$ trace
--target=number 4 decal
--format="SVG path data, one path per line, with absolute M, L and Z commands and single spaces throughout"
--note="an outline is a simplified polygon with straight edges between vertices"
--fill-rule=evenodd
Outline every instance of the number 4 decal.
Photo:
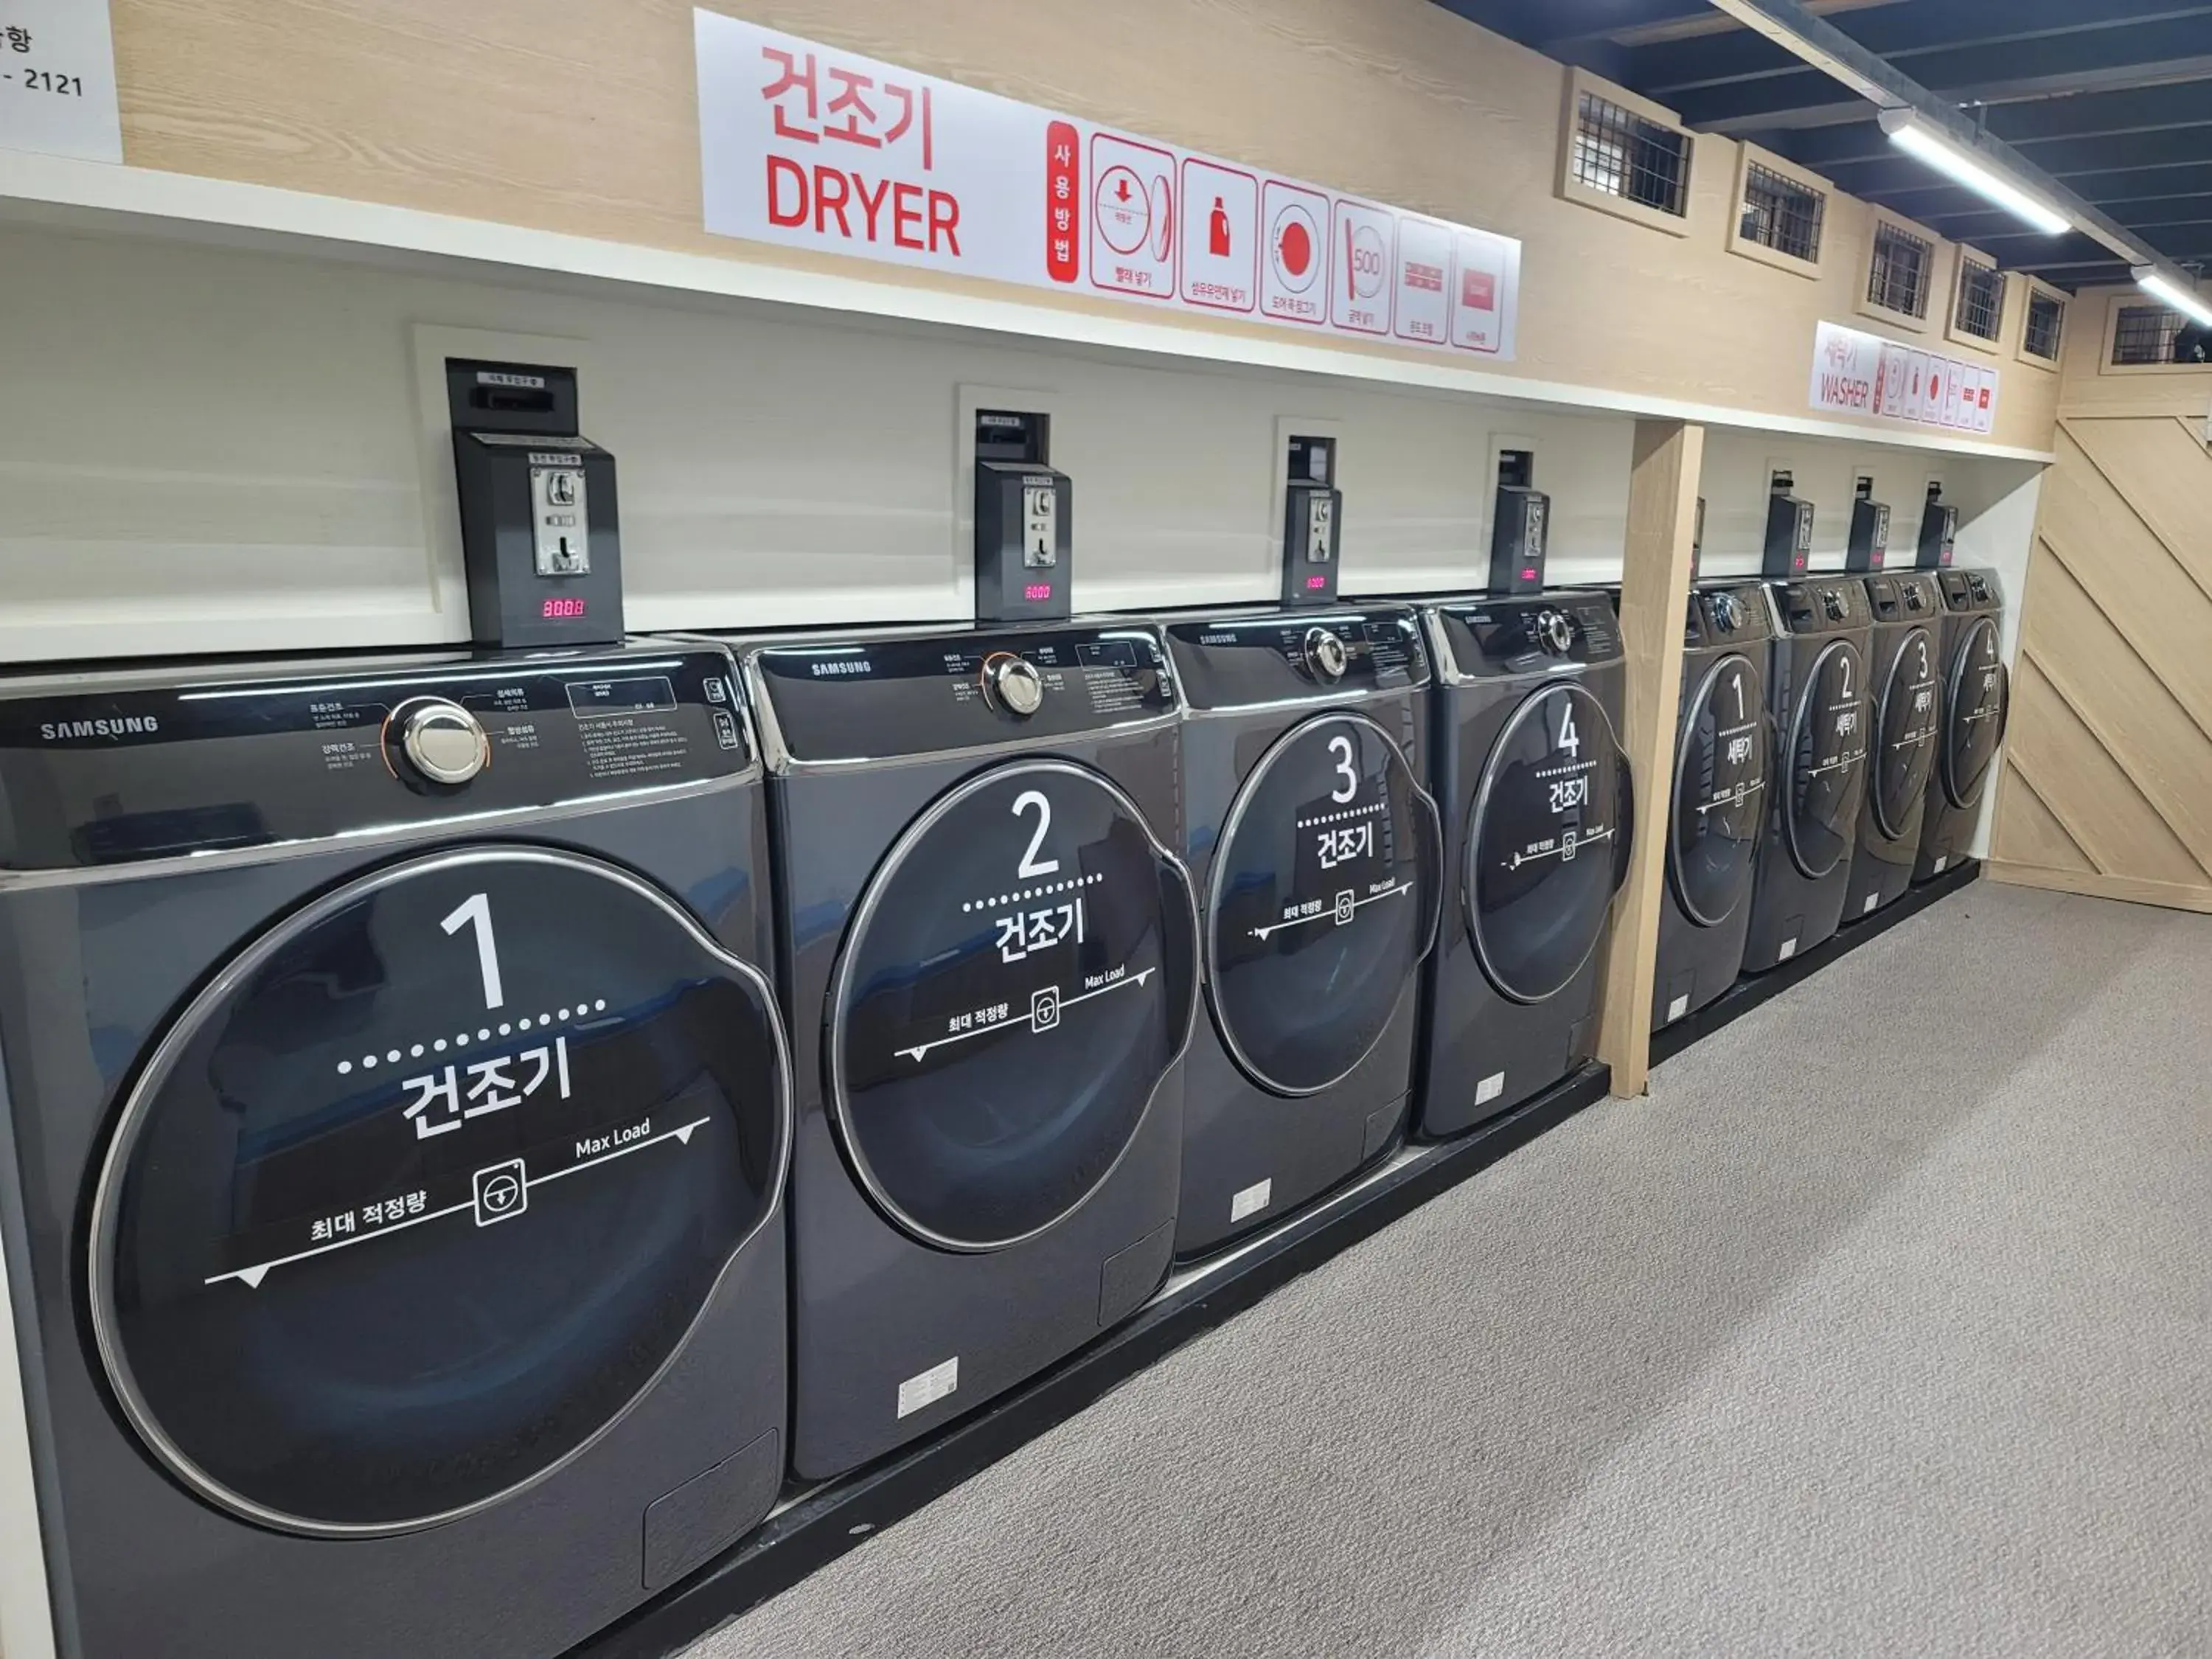
M 1562 718 L 1557 747 L 1562 750 L 1579 757 L 1580 739 L 1573 720 L 1573 705 L 1571 698 L 1562 698 Z

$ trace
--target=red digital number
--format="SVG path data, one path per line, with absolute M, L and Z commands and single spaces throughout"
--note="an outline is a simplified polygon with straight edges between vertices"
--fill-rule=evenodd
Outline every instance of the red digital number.
M 1327 577 L 1320 575 L 1310 575 L 1306 580 L 1306 586 L 1309 590 L 1319 590 L 1326 587 Z
M 1028 585 L 1024 590 L 1024 599 L 1029 601 L 1038 602 L 1050 600 L 1053 592 L 1052 586 L 1048 583 Z
M 549 598 L 543 602 L 541 616 L 544 619 L 574 619 L 585 617 L 588 603 L 581 598 Z

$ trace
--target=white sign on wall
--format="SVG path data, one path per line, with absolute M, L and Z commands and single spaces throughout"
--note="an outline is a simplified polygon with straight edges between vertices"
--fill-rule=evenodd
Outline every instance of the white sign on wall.
M 1247 316 L 1346 337 L 1392 339 L 1504 362 L 1514 356 L 1521 252 L 1519 241 L 1267 174 L 702 9 L 695 11 L 705 228 L 715 234 L 1184 311 Z
M 1986 435 L 1994 430 L 1999 383 L 1998 371 L 1823 321 L 1818 325 L 1809 399 L 1814 410 L 1858 415 Z
M 0 148 L 38 152 L 119 164 L 123 156 L 110 19 L 106 0 L 0 0 Z

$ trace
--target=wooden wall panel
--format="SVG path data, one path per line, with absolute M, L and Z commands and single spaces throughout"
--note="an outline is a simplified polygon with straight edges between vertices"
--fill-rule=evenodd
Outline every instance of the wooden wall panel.
M 1553 189 L 1565 70 L 1426 0 L 1040 0 L 988 9 L 946 0 L 731 0 L 725 9 L 761 22 L 1005 94 L 1521 238 L 1527 243 L 1519 362 L 1504 373 L 1802 416 L 1816 321 L 1855 319 L 1872 210 L 1839 192 L 1829 202 L 1823 269 L 1814 280 L 1729 252 L 1738 146 L 1717 134 L 1696 139 L 1687 237 L 1676 237 L 1558 198 Z M 679 0 L 112 0 L 127 161 L 133 164 L 691 252 L 851 272 L 855 264 L 708 236 L 702 228 L 690 4 Z M 1996 442 L 2041 450 L 2049 444 L 2058 378 L 2010 356 L 2016 319 L 1989 359 L 2004 374 Z M 1127 315 L 1115 302 L 1021 289 L 1026 301 Z M 994 291 L 916 270 L 897 281 Z M 1161 317 L 1181 326 L 1267 329 L 1265 325 Z
M 1991 860 L 2082 875 L 2095 874 L 2094 865 L 2044 803 L 2024 776 L 2008 760 L 2002 786 L 2002 805 L 1993 841 Z

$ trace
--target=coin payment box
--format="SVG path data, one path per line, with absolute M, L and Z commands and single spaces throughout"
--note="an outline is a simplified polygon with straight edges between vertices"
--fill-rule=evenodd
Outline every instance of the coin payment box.
M 1787 471 L 1772 474 L 1763 556 L 1762 574 L 1773 579 L 1802 575 L 1808 569 L 1814 522 L 1814 507 L 1812 502 L 1794 496 L 1794 477 Z
M 1007 622 L 1065 619 L 1071 615 L 1072 555 L 1072 480 L 1049 465 L 1049 416 L 1042 413 L 985 410 L 975 413 L 975 609 L 979 621 Z
M 1954 561 L 1958 516 L 1957 508 L 1941 501 L 1942 487 L 1940 483 L 1929 484 L 1920 528 L 1916 568 L 1925 570 L 1949 568 Z
M 1888 543 L 1892 514 L 1889 506 L 1872 500 L 1873 479 L 1863 476 L 1857 479 L 1844 569 L 1853 573 L 1879 572 L 1883 568 Z
M 449 358 L 446 366 L 472 640 L 488 647 L 535 647 L 618 642 L 624 630 L 614 457 L 579 433 L 577 379 L 573 368 Z
M 1334 603 L 1339 589 L 1339 556 L 1343 501 L 1341 491 L 1336 488 L 1336 441 L 1334 438 L 1292 436 L 1288 444 L 1282 599 L 1285 605 Z
M 1499 455 L 1488 591 L 1493 593 L 1533 593 L 1543 590 L 1550 498 L 1533 486 L 1534 454 L 1524 450 L 1504 450 Z

